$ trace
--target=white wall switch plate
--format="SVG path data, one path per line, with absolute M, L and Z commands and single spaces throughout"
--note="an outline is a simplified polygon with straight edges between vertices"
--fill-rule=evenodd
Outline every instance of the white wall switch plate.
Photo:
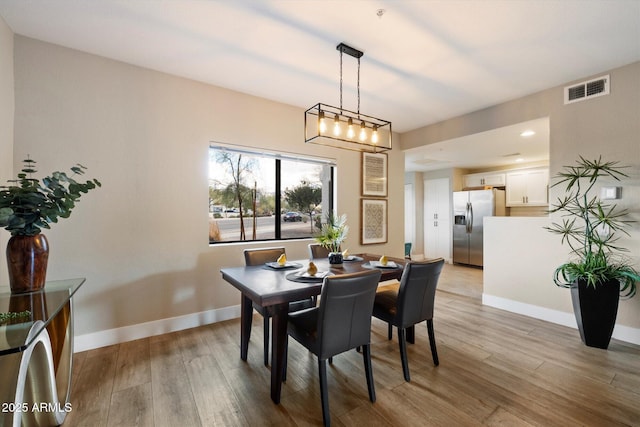
M 622 187 L 602 187 L 601 189 L 600 198 L 603 200 L 612 200 L 621 199 Z

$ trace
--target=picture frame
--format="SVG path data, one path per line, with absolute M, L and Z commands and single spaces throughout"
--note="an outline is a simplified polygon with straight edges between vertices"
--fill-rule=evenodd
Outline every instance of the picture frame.
M 363 245 L 387 243 L 387 199 L 363 199 L 361 201 L 361 244 Z
M 388 157 L 386 153 L 373 153 L 363 152 L 362 155 L 361 165 L 362 175 L 362 196 L 387 197 L 388 185 Z

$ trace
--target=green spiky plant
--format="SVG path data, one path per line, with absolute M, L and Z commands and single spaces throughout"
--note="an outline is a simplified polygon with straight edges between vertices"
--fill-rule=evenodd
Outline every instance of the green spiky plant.
M 0 226 L 9 231 L 13 236 L 17 235 L 32 236 L 39 234 L 42 228 L 50 228 L 49 224 L 58 222 L 58 218 L 68 218 L 82 194 L 101 186 L 100 182 L 95 179 L 80 183 L 73 178 L 77 175 L 82 175 L 86 168 L 79 164 L 71 168 L 73 175 L 68 175 L 64 172 L 54 172 L 41 180 L 31 177 L 36 171 L 35 167 L 36 161 L 32 159 L 25 159 L 23 163 L 23 168 L 16 179 L 8 181 L 13 185 L 5 186 L 0 186 Z
M 562 236 L 562 243 L 570 246 L 574 260 L 561 265 L 554 271 L 554 281 L 557 286 L 569 288 L 576 280 L 585 280 L 588 286 L 596 287 L 600 283 L 614 280 L 620 282 L 620 297 L 631 298 L 636 294 L 636 283 L 640 281 L 640 276 L 629 260 L 622 254 L 629 250 L 617 244 L 621 234 L 630 235 L 625 229 L 632 221 L 626 219 L 629 210 L 618 208 L 616 204 L 604 202 L 598 197 L 592 194 L 599 179 L 603 177 L 618 181 L 627 176 L 622 170 L 628 166 L 620 166 L 618 162 L 610 161 L 606 162 L 600 157 L 592 161 L 580 156 L 575 166 L 565 166 L 555 177 L 558 181 L 551 186 L 566 185 L 566 194 L 551 205 L 550 213 L 560 212 L 563 218 L 561 223 L 552 223 L 551 227 L 545 227 L 548 231 Z
M 346 215 L 336 216 L 332 213 L 328 213 L 326 222 L 322 226 L 320 233 L 315 238 L 316 242 L 331 252 L 339 252 L 341 244 L 344 242 L 347 236 L 349 229 L 348 225 L 346 224 L 347 220 Z

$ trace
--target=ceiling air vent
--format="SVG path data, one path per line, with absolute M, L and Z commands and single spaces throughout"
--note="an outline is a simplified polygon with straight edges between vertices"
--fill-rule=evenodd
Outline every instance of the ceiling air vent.
M 564 89 L 564 104 L 567 104 L 584 100 L 595 97 L 609 94 L 609 75 L 608 75 L 566 87 Z

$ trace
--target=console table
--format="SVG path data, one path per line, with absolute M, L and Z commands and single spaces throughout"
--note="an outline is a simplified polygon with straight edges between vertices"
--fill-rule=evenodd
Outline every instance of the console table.
M 11 319 L 0 325 L 0 417 L 0 426 L 49 426 L 62 424 L 66 415 L 72 408 L 69 402 L 73 352 L 73 320 L 72 297 L 84 282 L 84 278 L 73 279 L 47 282 L 43 290 L 21 294 L 12 294 L 8 287 L 0 287 L 0 313 L 17 313 L 29 310 L 30 314 Z

